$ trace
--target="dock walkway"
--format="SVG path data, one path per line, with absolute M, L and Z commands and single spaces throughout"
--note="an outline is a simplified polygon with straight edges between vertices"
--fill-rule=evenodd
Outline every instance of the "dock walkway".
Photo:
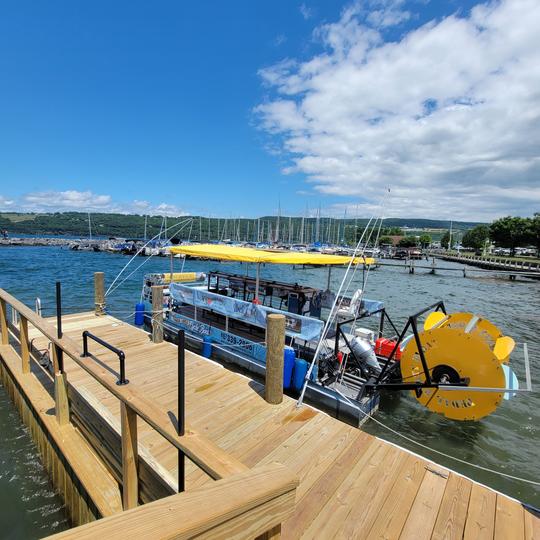
M 295 401 L 286 396 L 281 405 L 269 405 L 263 398 L 263 386 L 241 375 L 229 371 L 218 364 L 186 351 L 186 420 L 190 426 L 213 441 L 229 454 L 249 467 L 279 462 L 289 468 L 299 479 L 294 513 L 282 526 L 282 538 L 426 539 L 430 538 L 501 539 L 540 539 L 540 520 L 524 509 L 520 503 L 442 467 L 332 418 L 307 406 L 297 409 Z M 64 316 L 63 332 L 74 341 L 80 343 L 83 330 L 88 330 L 124 351 L 126 355 L 126 375 L 133 390 L 142 391 L 147 398 L 164 411 L 175 413 L 177 404 L 177 347 L 169 343 L 153 344 L 145 332 L 110 316 L 96 317 L 93 312 Z M 118 400 L 70 358 L 64 358 L 69 384 L 91 401 L 97 412 L 112 424 L 120 425 L 120 409 Z M 175 486 L 178 472 L 178 451 L 144 422 L 138 420 L 139 448 L 153 461 L 167 484 Z M 118 372 L 118 356 L 92 342 L 92 355 L 106 371 Z M 202 486 L 212 480 L 188 461 L 186 465 L 186 492 Z M 29 337 L 38 349 L 47 347 L 47 340 L 31 327 Z

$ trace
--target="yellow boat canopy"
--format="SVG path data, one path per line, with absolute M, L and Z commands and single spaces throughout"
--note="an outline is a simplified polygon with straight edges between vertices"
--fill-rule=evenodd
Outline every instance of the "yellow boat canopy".
M 352 257 L 336 255 L 329 255 L 320 253 L 304 252 L 283 251 L 277 252 L 236 246 L 212 244 L 198 244 L 196 245 L 182 245 L 171 247 L 170 252 L 174 254 L 182 254 L 189 255 L 193 257 L 226 261 L 279 264 L 296 264 L 319 265 L 323 266 L 332 265 L 346 265 L 351 261 Z M 371 265 L 375 263 L 375 258 L 356 257 L 353 262 Z

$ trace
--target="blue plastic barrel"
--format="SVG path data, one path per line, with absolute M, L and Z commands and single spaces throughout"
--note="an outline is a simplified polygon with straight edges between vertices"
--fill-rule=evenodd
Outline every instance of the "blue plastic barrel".
M 145 304 L 141 302 L 140 302 L 135 305 L 135 311 L 134 324 L 137 326 L 142 326 L 144 323 L 144 318 Z
M 283 385 L 284 389 L 289 389 L 291 386 L 292 376 L 295 363 L 295 352 L 293 348 L 287 347 L 284 350 L 284 364 Z
M 202 356 L 206 358 L 210 358 L 212 353 L 212 338 L 209 336 L 204 336 L 203 339 L 202 352 Z
M 299 359 L 295 359 L 293 377 L 293 387 L 296 391 L 300 392 L 303 386 L 308 369 L 309 365 L 305 360 Z

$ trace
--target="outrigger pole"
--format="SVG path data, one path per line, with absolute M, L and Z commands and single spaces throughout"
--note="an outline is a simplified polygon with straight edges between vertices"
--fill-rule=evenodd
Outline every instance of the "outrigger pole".
M 323 329 L 322 333 L 316 348 L 313 359 L 309 367 L 305 377 L 300 396 L 295 407 L 299 408 L 302 405 L 306 390 L 314 367 L 318 359 L 324 338 L 328 331 L 333 318 L 337 312 L 336 306 L 350 270 L 360 248 L 360 246 L 372 221 L 375 219 L 375 224 L 380 218 L 382 224 L 382 211 L 384 207 L 384 203 L 390 192 L 390 187 L 380 201 L 381 217 L 371 216 L 362 234 L 355 247 L 353 254 L 341 283 L 335 300 L 333 304 L 328 318 Z M 361 254 L 365 262 L 364 247 Z

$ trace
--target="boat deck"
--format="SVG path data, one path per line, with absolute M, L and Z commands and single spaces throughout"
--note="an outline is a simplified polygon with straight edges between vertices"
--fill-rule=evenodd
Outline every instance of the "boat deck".
M 300 478 L 294 516 L 283 524 L 283 538 L 339 538 L 384 539 L 407 538 L 524 539 L 540 538 L 540 520 L 524 509 L 520 503 L 444 468 L 306 406 L 297 410 L 295 400 L 285 396 L 281 405 L 269 405 L 263 398 L 262 385 L 192 353 L 186 352 L 186 421 L 195 429 L 209 438 L 249 467 L 278 461 L 291 469 Z M 96 317 L 92 312 L 64 316 L 63 329 L 65 334 L 80 344 L 82 330 L 88 330 L 124 351 L 126 355 L 126 373 L 131 385 L 138 388 L 164 410 L 175 412 L 177 407 L 177 348 L 170 343 L 152 344 L 147 333 L 110 316 Z M 120 421 L 119 401 L 69 358 L 65 358 L 65 368 L 69 383 L 86 395 L 93 395 L 99 413 Z M 139 419 L 139 441 L 160 465 L 172 484 L 177 477 L 177 450 Z M 105 370 L 118 372 L 118 358 L 92 341 L 90 349 Z M 186 465 L 186 491 L 212 480 L 188 461 Z M 29 334 L 37 348 L 46 347 L 46 340 L 32 328 Z

